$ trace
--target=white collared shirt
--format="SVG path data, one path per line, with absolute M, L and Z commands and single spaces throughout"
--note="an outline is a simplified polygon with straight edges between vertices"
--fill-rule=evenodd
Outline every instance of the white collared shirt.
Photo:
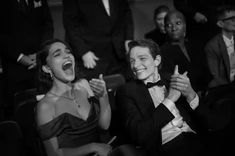
M 161 87 L 155 86 L 148 89 L 154 103 L 155 109 L 161 103 L 163 103 L 167 108 L 175 117 L 173 120 L 163 127 L 161 131 L 162 133 L 162 144 L 164 144 L 170 141 L 176 137 L 183 132 L 192 132 L 197 133 L 191 129 L 188 124 L 184 121 L 182 116 L 181 116 L 179 111 L 175 105 L 172 101 L 166 98 L 165 99 L 166 90 L 165 86 Z M 197 94 L 196 97 L 189 103 L 191 108 L 194 110 L 195 109 L 196 109 L 199 104 L 199 98 Z
M 233 35 L 231 39 L 230 39 L 224 35 L 223 34 L 223 39 L 225 43 L 227 49 L 228 57 L 229 55 L 230 67 L 230 81 L 233 81 L 234 80 L 235 72 L 235 58 L 234 43 L 234 39 Z
M 25 0 L 27 4 L 28 4 L 28 0 Z M 21 0 L 17 0 L 19 4 L 19 2 Z
M 102 0 L 103 4 L 108 15 L 110 16 L 110 9 L 109 0 Z

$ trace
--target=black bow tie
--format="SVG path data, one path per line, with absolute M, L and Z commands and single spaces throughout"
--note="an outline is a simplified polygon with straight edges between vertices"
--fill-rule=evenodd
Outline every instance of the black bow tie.
M 152 87 L 157 86 L 161 87 L 165 85 L 164 81 L 160 80 L 159 81 L 152 83 L 153 82 L 149 82 L 146 84 L 147 88 L 151 88 Z

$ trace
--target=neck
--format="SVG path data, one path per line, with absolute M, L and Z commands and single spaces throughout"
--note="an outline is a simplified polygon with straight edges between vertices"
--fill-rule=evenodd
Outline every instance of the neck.
M 53 85 L 53 86 L 50 91 L 50 92 L 54 93 L 58 95 L 63 95 L 69 97 L 73 97 L 73 93 L 72 92 L 73 86 L 71 82 L 65 83 L 58 80 L 54 80 Z
M 234 32 L 221 31 L 223 32 L 221 33 L 229 39 L 231 39 L 233 36 Z
M 155 69 L 155 71 L 150 77 L 145 80 L 144 81 L 145 85 L 146 84 L 149 82 L 157 82 L 160 78 L 160 76 L 157 69 Z

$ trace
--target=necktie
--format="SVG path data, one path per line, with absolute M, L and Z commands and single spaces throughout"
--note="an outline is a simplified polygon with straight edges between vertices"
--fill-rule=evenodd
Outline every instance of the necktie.
M 28 9 L 28 4 L 27 6 L 26 0 L 19 0 L 19 7 L 20 11 L 24 12 L 22 13 L 27 13 Z
M 165 85 L 164 81 L 160 80 L 159 81 L 152 83 L 153 82 L 149 82 L 146 84 L 147 88 L 151 88 L 152 87 L 157 86 L 161 87 Z

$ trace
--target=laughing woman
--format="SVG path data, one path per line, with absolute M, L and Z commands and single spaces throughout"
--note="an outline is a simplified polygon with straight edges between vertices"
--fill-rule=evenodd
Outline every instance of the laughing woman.
M 108 129 L 111 118 L 111 112 L 105 83 L 101 74 L 98 79 L 92 79 L 89 83 L 85 79 L 81 79 L 75 82 L 75 61 L 70 48 L 62 41 L 55 39 L 46 42 L 42 47 L 42 49 L 37 56 L 37 63 L 39 71 L 39 78 L 41 86 L 44 84 L 47 89 L 46 94 L 37 105 L 36 110 L 36 120 L 39 134 L 43 142 L 46 152 L 48 156 L 73 156 L 88 155 L 92 154 L 96 155 L 105 156 L 112 150 L 110 145 L 99 142 L 99 129 Z

